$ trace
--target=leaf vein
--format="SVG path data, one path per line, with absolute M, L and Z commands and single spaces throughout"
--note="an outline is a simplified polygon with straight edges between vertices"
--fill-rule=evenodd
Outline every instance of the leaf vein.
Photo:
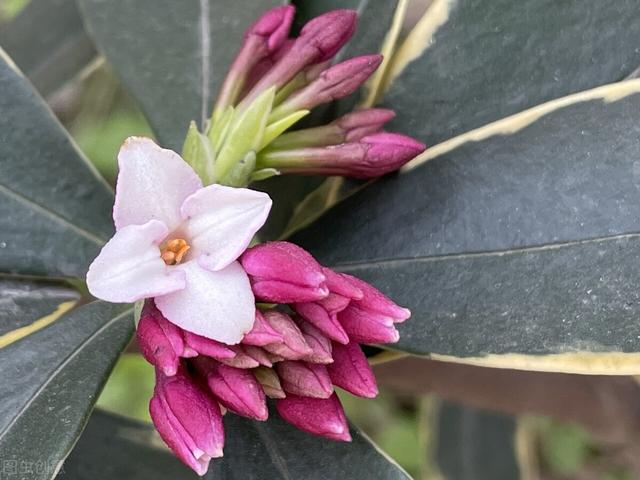
M 30 207 L 34 210 L 56 222 L 66 226 L 88 240 L 100 246 L 104 245 L 107 240 L 74 224 L 56 212 L 45 207 L 39 204 L 19 193 L 0 183 L 0 193 L 2 193 L 6 196 L 11 198 Z
M 379 259 L 374 259 L 369 261 L 339 262 L 332 264 L 334 268 L 346 270 L 350 270 L 364 269 L 373 266 L 391 266 L 412 263 L 426 263 L 451 260 L 459 260 L 490 257 L 496 257 L 557 250 L 582 245 L 594 244 L 620 240 L 631 240 L 640 239 L 640 233 L 629 233 L 579 240 L 562 242 L 500 250 L 471 252 L 467 253 L 439 254 L 440 255 Z

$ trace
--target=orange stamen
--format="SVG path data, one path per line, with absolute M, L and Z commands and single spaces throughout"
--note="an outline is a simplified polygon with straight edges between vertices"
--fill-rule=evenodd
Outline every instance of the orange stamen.
M 179 238 L 168 241 L 164 247 L 161 247 L 161 257 L 167 265 L 172 265 L 179 264 L 182 260 L 184 256 L 190 248 L 186 240 Z

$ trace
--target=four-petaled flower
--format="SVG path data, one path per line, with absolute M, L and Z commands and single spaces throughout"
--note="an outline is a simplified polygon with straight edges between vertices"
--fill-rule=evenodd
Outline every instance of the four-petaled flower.
M 131 302 L 154 297 L 156 305 L 167 319 L 188 331 L 229 344 L 238 344 L 253 325 L 255 317 L 255 301 L 247 275 L 236 260 L 248 246 L 257 230 L 265 223 L 272 203 L 268 195 L 254 190 L 213 185 L 204 187 L 201 180 L 187 163 L 175 152 L 161 148 L 148 138 L 130 137 L 123 145 L 118 156 L 119 170 L 113 214 L 116 232 L 91 265 L 87 277 L 87 286 L 94 296 L 109 302 Z

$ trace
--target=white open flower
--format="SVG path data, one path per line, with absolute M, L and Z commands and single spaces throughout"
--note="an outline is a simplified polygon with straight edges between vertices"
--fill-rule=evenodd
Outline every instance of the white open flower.
M 255 302 L 247 275 L 236 260 L 248 246 L 255 233 L 266 221 L 272 202 L 267 194 L 253 190 L 215 185 L 203 187 L 201 180 L 186 162 L 175 152 L 161 148 L 148 138 L 132 137 L 125 141 L 118 155 L 119 169 L 113 215 L 117 231 L 90 266 L 87 278 L 88 290 L 96 297 L 109 302 L 131 302 L 154 297 L 156 305 L 167 319 L 188 331 L 229 344 L 239 343 L 245 333 L 251 330 L 255 316 Z

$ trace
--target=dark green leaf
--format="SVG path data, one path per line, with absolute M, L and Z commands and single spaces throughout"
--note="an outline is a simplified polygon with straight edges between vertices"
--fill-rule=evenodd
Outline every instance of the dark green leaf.
M 0 27 L 0 45 L 4 48 L 39 91 L 44 95 L 51 93 L 75 75 L 95 57 L 96 53 L 91 41 L 85 32 L 76 4 L 74 0 L 31 0 L 18 16 Z
M 5 335 L 15 330 L 29 325 L 36 319 L 45 317 L 55 311 L 62 303 L 70 306 L 80 298 L 79 294 L 68 287 L 54 283 L 36 282 L 5 278 L 0 277 L 0 340 Z
M 192 0 L 184 3 L 171 0 L 120 0 L 116 8 L 111 0 L 79 0 L 89 30 L 99 49 L 108 59 L 142 109 L 163 146 L 180 151 L 191 119 L 202 124 L 210 114 L 217 91 L 239 47 L 245 29 L 264 11 L 283 2 L 282 0 Z
M 434 353 L 464 357 L 511 353 L 538 355 L 572 352 L 640 352 L 637 319 L 640 312 L 637 259 L 640 254 L 640 171 L 638 164 L 640 129 L 636 116 L 640 105 L 640 80 L 608 86 L 555 102 L 506 120 L 440 152 L 435 151 L 429 161 L 375 183 L 341 203 L 313 225 L 294 237 L 294 241 L 310 249 L 323 263 L 336 266 L 369 280 L 413 312 L 413 317 L 400 327 L 401 338 L 397 348 L 421 354 Z M 637 359 L 631 355 L 625 371 L 639 371 Z M 588 371 L 595 373 L 595 365 L 585 362 Z M 608 368 L 621 368 L 614 361 Z
M 46 105 L 25 79 L 4 59 L 0 58 L 0 205 L 0 272 L 45 276 L 84 276 L 89 263 L 112 232 L 110 214 L 113 202 L 113 195 L 110 188 L 83 157 Z
M 310 435 L 295 428 L 281 420 L 272 408 L 269 421 L 265 423 L 250 421 L 236 416 L 228 415 L 225 420 L 226 436 L 225 456 L 222 462 L 214 463 L 209 473 L 212 479 L 223 478 L 242 480 L 251 478 L 320 480 L 325 479 L 378 479 L 382 480 L 409 479 L 407 474 L 378 451 L 355 427 L 351 426 L 352 443 L 337 442 Z
M 30 318 L 33 332 L 21 338 L 13 338 L 12 342 L 0 349 L 0 362 L 3 368 L 0 389 L 0 454 L 5 466 L 9 463 L 32 465 L 34 472 L 29 479 L 48 479 L 53 477 L 85 425 L 90 410 L 118 355 L 130 339 L 133 328 L 131 307 L 95 302 L 48 319 L 48 325 L 42 328 L 42 318 Z M 16 314 L 37 312 L 37 308 L 19 308 Z
M 112 480 L 118 478 L 129 480 L 194 480 L 200 478 L 167 450 L 150 425 L 96 409 L 93 413 L 77 444 L 65 462 L 58 476 L 59 480 Z
M 603 0 L 591 3 L 587 9 L 581 0 L 550 0 L 528 1 L 494 0 L 433 0 L 423 27 L 439 25 L 434 34 L 414 36 L 409 49 L 400 53 L 405 63 L 412 57 L 417 56 L 392 83 L 383 105 L 398 110 L 398 119 L 392 124 L 392 128 L 414 136 L 431 145 L 546 101 L 600 85 L 622 80 L 640 65 L 640 10 L 635 0 Z
M 226 445 L 223 459 L 213 460 L 206 478 L 231 480 L 270 479 L 292 480 L 297 479 L 362 479 L 379 480 L 409 479 L 408 475 L 385 457 L 369 443 L 368 439 L 352 427 L 353 443 L 345 443 L 326 440 L 304 433 L 285 423 L 272 411 L 270 420 L 265 423 L 247 420 L 230 414 L 225 416 Z M 152 427 L 119 417 L 96 411 L 77 446 L 64 465 L 64 475 L 60 474 L 60 479 L 80 480 L 85 479 L 97 480 L 119 478 L 135 480 L 153 479 L 198 478 L 178 462 L 150 442 Z
M 504 415 L 466 407 L 445 401 L 440 408 L 437 429 L 438 434 L 436 460 L 446 480 L 515 480 L 520 478 L 515 449 L 515 422 L 513 418 Z

